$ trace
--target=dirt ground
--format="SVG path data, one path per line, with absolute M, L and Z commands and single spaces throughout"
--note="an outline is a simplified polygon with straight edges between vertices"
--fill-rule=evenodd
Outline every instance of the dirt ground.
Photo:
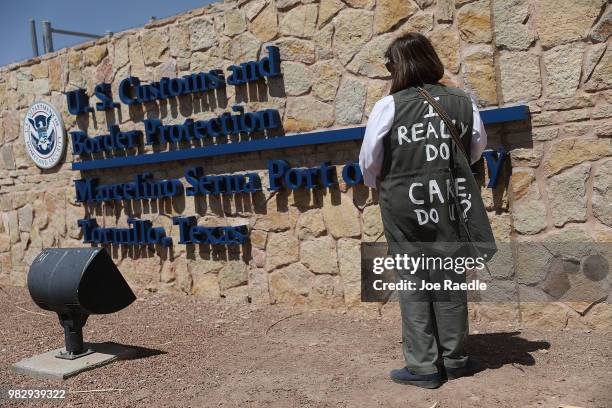
M 63 381 L 33 379 L 10 371 L 10 365 L 19 360 L 63 345 L 62 332 L 55 315 L 40 310 L 31 301 L 26 289 L 4 288 L 0 293 L 0 388 L 62 388 L 68 390 L 67 398 L 60 402 L 24 402 L 21 406 L 144 407 L 433 407 L 612 407 L 612 333 L 600 331 L 543 330 L 525 329 L 499 322 L 494 325 L 472 324 L 469 342 L 470 354 L 482 362 L 485 369 L 473 376 L 446 383 L 435 391 L 394 384 L 387 378 L 388 370 L 402 366 L 398 305 L 393 303 L 384 307 L 382 315 L 364 310 L 313 310 L 275 306 L 235 305 L 170 294 L 142 294 L 134 304 L 115 315 L 91 316 L 84 330 L 86 342 L 112 341 L 141 348 L 136 358 L 116 362 Z M 0 405 L 18 406 L 5 400 Z

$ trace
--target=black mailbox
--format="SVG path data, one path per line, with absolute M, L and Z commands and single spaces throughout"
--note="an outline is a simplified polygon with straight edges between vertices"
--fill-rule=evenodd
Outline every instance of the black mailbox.
M 93 352 L 84 348 L 82 330 L 89 315 L 114 313 L 128 306 L 135 300 L 135 296 L 109 255 L 103 248 L 50 248 L 42 251 L 34 260 L 30 268 L 27 280 L 29 292 L 35 303 L 43 309 L 56 312 L 64 329 L 66 346 L 66 352 L 58 354 L 58 358 L 74 359 Z

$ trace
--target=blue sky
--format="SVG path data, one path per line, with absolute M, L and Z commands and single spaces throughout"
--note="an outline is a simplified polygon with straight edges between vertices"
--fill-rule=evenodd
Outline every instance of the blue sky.
M 43 53 L 41 20 L 50 20 L 53 27 L 68 30 L 85 32 L 102 35 L 108 30 L 115 32 L 144 25 L 151 16 L 162 18 L 212 3 L 214 0 L 100 0 L 96 1 L 80 0 L 2 0 L 0 7 L 0 66 L 32 57 L 32 51 L 29 28 L 29 18 L 35 18 L 38 39 L 39 53 Z M 53 41 L 55 50 L 80 42 L 88 40 L 76 37 L 54 34 Z

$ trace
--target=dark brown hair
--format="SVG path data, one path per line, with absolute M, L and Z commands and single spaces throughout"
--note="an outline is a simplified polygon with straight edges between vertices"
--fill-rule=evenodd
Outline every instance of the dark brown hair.
M 419 86 L 425 84 L 434 84 L 441 80 L 444 74 L 444 67 L 435 50 L 432 44 L 424 35 L 417 33 L 407 33 L 394 40 L 386 51 L 385 56 L 388 60 L 386 65 L 391 74 L 392 79 L 391 90 L 391 94 L 412 86 Z

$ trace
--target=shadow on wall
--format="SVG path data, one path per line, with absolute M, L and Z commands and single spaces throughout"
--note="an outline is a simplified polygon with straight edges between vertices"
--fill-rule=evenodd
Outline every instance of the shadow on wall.
M 246 243 L 239 246 L 202 244 L 198 245 L 190 244 L 185 245 L 187 259 L 194 260 L 198 258 L 203 260 L 220 261 L 241 260 L 247 264 L 251 259 L 251 245 L 248 240 Z M 159 245 L 131 245 L 101 244 L 100 246 L 106 249 L 114 259 L 120 259 L 129 258 L 133 260 L 152 258 L 157 258 L 163 262 L 168 261 L 172 262 L 181 255 L 174 245 L 166 247 Z
M 511 152 L 516 149 L 533 149 L 532 123 L 529 116 L 526 120 L 513 122 L 489 125 L 486 128 L 488 139 L 487 150 L 491 149 L 498 152 L 497 160 L 499 160 L 499 151 L 503 150 L 509 154 L 503 162 L 493 164 L 499 168 L 492 168 L 483 157 L 471 167 L 477 181 L 481 188 L 481 192 L 487 210 L 499 214 L 510 211 L 510 202 L 513 198 L 510 180 L 512 173 L 513 162 L 517 159 Z M 497 182 L 493 188 L 488 188 L 487 185 L 497 172 Z
M 237 212 L 249 214 L 257 223 L 257 217 L 269 214 L 269 202 L 273 199 L 275 211 L 282 217 L 290 217 L 290 206 L 294 206 L 300 213 L 323 207 L 325 200 L 336 206 L 341 205 L 342 200 L 352 199 L 355 206 L 362 209 L 369 200 L 375 205 L 378 201 L 377 191 L 361 184 L 350 187 L 340 183 L 334 173 L 336 184 L 328 188 L 285 190 L 270 193 L 267 197 L 263 192 L 233 194 L 186 197 L 181 195 L 171 199 L 122 201 L 106 204 L 85 205 L 85 217 L 112 216 L 116 219 L 131 217 L 139 218 L 144 214 L 157 214 L 170 220 L 173 215 L 192 215 L 185 212 L 185 199 L 194 200 L 196 212 L 200 217 L 215 215 L 220 218 L 235 216 Z M 251 245 L 248 241 L 241 245 L 228 245 L 190 244 L 185 246 L 188 259 L 200 259 L 217 261 L 242 260 L 247 263 L 251 260 Z M 137 245 L 139 246 L 109 244 L 104 246 L 114 259 L 121 258 L 139 259 L 157 257 L 164 261 L 171 261 L 179 256 L 174 246 L 164 247 L 160 245 Z M 342 194 L 349 190 L 353 190 L 351 195 Z M 226 211 L 231 208 L 234 204 L 234 210 Z M 248 219 L 244 219 L 248 225 Z

